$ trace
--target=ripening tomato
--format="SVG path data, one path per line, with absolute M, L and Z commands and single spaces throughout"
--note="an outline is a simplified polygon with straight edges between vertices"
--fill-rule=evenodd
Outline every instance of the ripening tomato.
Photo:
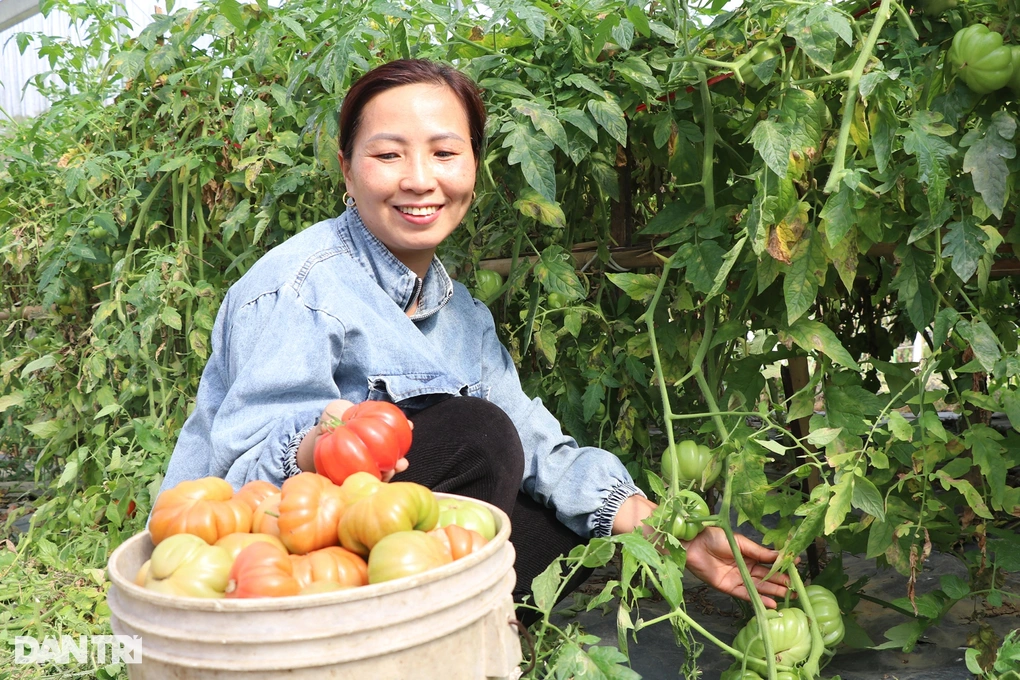
M 167 537 L 156 546 L 152 553 L 144 579 L 144 588 L 170 595 L 206 598 L 221 598 L 227 586 L 232 560 L 225 548 L 207 544 L 201 537 L 183 533 Z
M 491 511 L 482 505 L 460 498 L 440 498 L 438 502 L 439 510 L 438 527 L 444 527 L 454 524 L 477 532 L 487 540 L 492 540 L 496 533 L 495 519 Z
M 421 573 L 451 562 L 452 558 L 449 552 L 440 541 L 424 532 L 411 530 L 396 532 L 383 537 L 373 548 L 368 561 L 368 576 L 370 585 Z
M 772 643 L 776 663 L 789 666 L 795 665 L 807 659 L 811 649 L 811 640 L 810 625 L 804 611 L 791 608 L 778 611 L 769 609 L 766 613 L 766 623 Z M 755 658 L 764 660 L 764 645 L 757 622 L 757 617 L 753 617 L 749 623 L 738 633 L 733 643 L 734 648 Z
M 218 477 L 208 477 L 197 480 L 183 481 L 173 488 L 163 492 L 157 497 L 149 523 L 153 544 L 157 545 L 171 535 L 189 533 L 200 537 L 211 545 L 224 535 L 237 532 L 247 532 L 251 530 L 252 512 L 247 504 L 233 498 L 234 492 L 230 484 Z
M 252 525 L 252 533 L 267 534 L 278 538 L 280 534 L 278 522 L 279 516 L 279 508 L 281 497 L 281 493 L 276 493 L 268 496 L 259 504 L 253 516 Z
M 256 542 L 243 549 L 237 556 L 229 573 L 229 581 L 225 592 L 226 598 L 277 597 L 299 594 L 300 587 L 293 575 L 293 567 L 288 554 L 268 543 Z
M 260 480 L 254 480 L 245 484 L 235 493 L 234 498 L 243 502 L 250 507 L 253 513 L 256 511 L 260 503 L 267 497 L 271 495 L 280 493 L 280 489 L 268 481 Z
M 382 479 L 382 473 L 392 471 L 399 459 L 405 456 L 410 447 L 412 438 L 410 423 L 399 408 L 393 404 L 381 401 L 365 401 L 350 408 L 343 414 L 343 419 L 316 441 L 314 452 L 315 470 L 337 484 L 343 483 L 347 477 L 359 471 L 369 473 L 378 479 Z
M 335 485 L 328 478 L 315 473 L 303 472 L 286 480 L 281 489 L 278 523 L 280 539 L 291 553 L 303 554 L 339 543 L 337 531 L 338 524 L 347 504 L 340 487 Z
M 220 538 L 214 545 L 224 548 L 230 554 L 232 561 L 247 546 L 260 541 L 267 542 L 282 551 L 286 552 L 286 548 L 278 537 L 263 533 L 233 533 Z
M 435 527 L 438 520 L 439 508 L 436 498 L 428 488 L 412 482 L 394 482 L 384 485 L 375 493 L 355 503 L 347 508 L 339 522 L 338 535 L 340 542 L 345 548 L 361 555 L 367 555 L 384 536 L 401 531 L 418 530 L 427 531 Z
M 294 576 L 303 589 L 315 582 L 326 581 L 333 582 L 345 588 L 368 585 L 367 564 L 363 558 L 339 546 L 332 546 L 310 552 L 304 555 L 290 555 Z
M 426 533 L 438 539 L 450 553 L 453 560 L 457 560 L 481 549 L 488 542 L 482 535 L 475 531 L 453 524 L 443 527 L 438 527 Z

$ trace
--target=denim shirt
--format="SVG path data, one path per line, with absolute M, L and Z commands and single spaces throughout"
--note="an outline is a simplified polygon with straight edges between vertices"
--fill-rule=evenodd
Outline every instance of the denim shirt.
M 293 453 L 329 401 L 342 398 L 355 402 L 387 399 L 411 414 L 442 397 L 468 395 L 483 398 L 500 407 L 513 421 L 524 445 L 525 465 L 521 489 L 537 501 L 554 508 L 560 521 L 581 536 L 609 536 L 617 510 L 627 497 L 641 493 L 616 455 L 595 447 L 579 447 L 537 397 L 531 400 L 523 391 L 512 358 L 499 341 L 490 311 L 460 284 L 452 281 L 438 258 L 434 258 L 423 282 L 367 230 L 355 208 L 335 218 L 317 223 L 268 252 L 225 295 L 211 335 L 212 352 L 201 379 L 195 409 L 183 426 L 161 489 L 167 489 L 184 480 L 212 476 L 223 477 L 236 488 L 254 479 L 266 480 L 278 486 L 296 469 Z M 419 306 L 410 318 L 405 312 L 417 298 Z

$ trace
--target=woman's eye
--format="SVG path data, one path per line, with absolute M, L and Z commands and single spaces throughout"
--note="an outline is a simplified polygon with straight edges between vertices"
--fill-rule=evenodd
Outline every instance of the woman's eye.
M 397 158 L 399 156 L 393 152 L 387 152 L 385 153 L 381 153 L 376 155 L 376 157 L 382 160 L 392 160 Z
M 444 158 L 448 158 L 455 157 L 457 154 L 451 151 L 438 151 L 437 156 Z

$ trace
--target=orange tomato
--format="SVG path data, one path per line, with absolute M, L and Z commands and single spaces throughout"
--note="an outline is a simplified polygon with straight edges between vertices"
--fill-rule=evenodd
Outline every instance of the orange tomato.
M 231 598 L 278 597 L 298 594 L 300 587 L 293 575 L 293 569 L 289 555 L 269 543 L 258 541 L 240 551 L 230 571 L 225 596 Z
M 252 532 L 257 533 L 270 535 L 278 538 L 280 534 L 278 523 L 281 494 L 277 493 L 268 496 L 260 503 L 253 516 L 252 525 Z
M 453 560 L 457 560 L 482 548 L 488 541 L 479 533 L 473 530 L 467 529 L 454 524 L 434 529 L 426 533 L 439 540 L 450 553 Z
M 235 494 L 234 498 L 242 501 L 249 506 L 253 513 L 255 512 L 262 500 L 271 495 L 280 493 L 280 489 L 268 481 L 260 480 L 254 480 L 242 486 Z
M 278 522 L 281 540 L 291 553 L 303 554 L 339 543 L 338 528 L 339 521 L 346 508 L 345 498 L 340 488 L 324 476 L 309 472 L 303 472 L 286 480 L 282 486 Z
M 367 563 L 359 556 L 339 546 L 332 546 L 310 552 L 304 555 L 291 555 L 294 576 L 303 589 L 316 582 L 327 581 L 336 583 L 342 587 L 354 587 L 368 584 Z
M 233 489 L 229 483 L 219 477 L 207 477 L 202 479 L 185 481 L 159 495 L 153 508 L 149 524 L 152 541 L 156 545 L 171 535 L 186 533 L 196 535 L 211 545 L 225 534 L 251 531 L 252 511 L 244 502 L 233 498 Z

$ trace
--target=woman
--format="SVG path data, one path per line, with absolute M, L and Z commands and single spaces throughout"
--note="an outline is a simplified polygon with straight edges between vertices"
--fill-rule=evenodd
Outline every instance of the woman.
M 538 399 L 524 395 L 511 357 L 499 342 L 489 310 L 449 277 L 434 251 L 459 224 L 470 206 L 484 137 L 485 110 L 474 83 L 452 68 L 421 60 L 403 60 L 384 65 L 364 75 L 345 97 L 340 116 L 340 161 L 346 187 L 344 214 L 312 226 L 266 254 L 227 292 L 211 335 L 213 351 L 201 380 L 195 410 L 183 427 L 162 488 L 207 475 L 222 476 L 236 487 L 256 478 L 279 484 L 299 471 L 314 471 L 313 449 L 323 430 L 318 423 L 365 399 L 386 399 L 401 405 L 414 424 L 413 446 L 393 478 L 486 500 L 512 516 L 512 541 L 517 552 L 518 600 L 530 592 L 530 582 L 556 558 L 590 537 L 634 531 L 654 509 L 614 454 L 592 447 L 579 447 Z M 688 545 L 687 566 L 704 581 L 725 592 L 748 599 L 722 531 L 709 528 Z M 762 578 L 777 554 L 739 536 L 741 550 L 755 577 Z M 757 586 L 769 606 L 786 593 L 786 576 L 777 575 Z

